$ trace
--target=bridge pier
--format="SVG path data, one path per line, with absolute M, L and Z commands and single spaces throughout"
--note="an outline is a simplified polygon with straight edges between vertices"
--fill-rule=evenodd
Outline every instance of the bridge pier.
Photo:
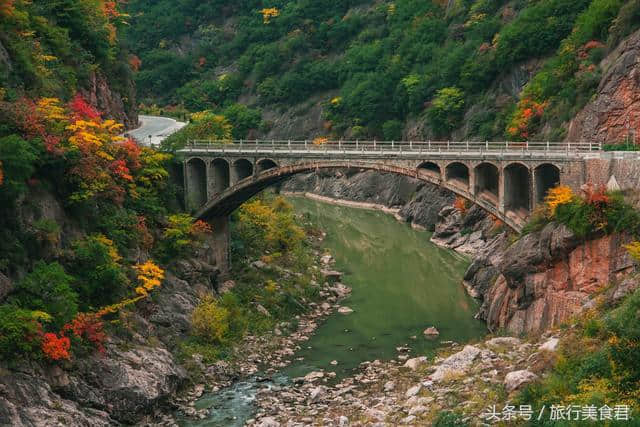
M 230 234 L 229 217 L 225 215 L 226 216 L 211 217 L 208 221 L 212 228 L 213 237 L 211 243 L 212 257 L 215 264 L 223 275 L 229 272 L 231 266 L 230 263 Z

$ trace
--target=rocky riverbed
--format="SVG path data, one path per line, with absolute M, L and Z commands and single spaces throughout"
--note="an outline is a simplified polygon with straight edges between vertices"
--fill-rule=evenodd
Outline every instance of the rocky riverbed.
M 561 331 L 552 331 L 532 340 L 523 340 L 512 337 L 495 337 L 470 345 L 462 345 L 452 342 L 442 342 L 442 350 L 432 359 L 422 356 L 410 357 L 408 347 L 399 347 L 397 359 L 385 362 L 378 360 L 362 363 L 358 373 L 332 385 L 324 372 L 314 372 L 302 378 L 296 378 L 292 386 L 263 388 L 258 394 L 259 413 L 249 424 L 262 427 L 312 425 L 356 426 L 373 425 L 429 425 L 441 411 L 458 411 L 463 414 L 462 420 L 474 425 L 483 425 L 483 416 L 491 404 L 502 408 L 514 393 L 528 383 L 537 379 L 555 356 Z
M 192 376 L 198 379 L 198 383 L 186 389 L 170 402 L 178 413 L 192 419 L 205 419 L 209 413 L 209 408 L 196 409 L 196 402 L 204 393 L 217 393 L 251 376 L 259 374 L 255 381 L 268 383 L 273 375 L 290 364 L 296 351 L 300 350 L 303 343 L 309 339 L 323 319 L 335 312 L 349 307 L 340 306 L 339 302 L 350 294 L 351 289 L 339 281 L 343 274 L 333 269 L 334 258 L 326 252 L 322 253 L 315 251 L 318 263 L 314 267 L 316 271 L 314 275 L 320 282 L 315 281 L 311 284 L 319 287 L 320 302 L 309 302 L 309 312 L 297 316 L 289 322 L 280 322 L 274 331 L 260 336 L 249 335 L 233 348 L 233 355 L 227 360 L 223 360 L 211 365 L 204 364 L 200 355 L 193 355 L 192 360 L 188 362 L 198 373 Z M 175 415 L 164 414 L 153 421 L 165 425 L 178 425 Z M 252 268 L 261 269 L 273 268 L 260 261 L 252 262 Z M 279 274 L 296 274 L 289 271 L 280 269 Z M 228 284 L 229 289 L 234 285 Z

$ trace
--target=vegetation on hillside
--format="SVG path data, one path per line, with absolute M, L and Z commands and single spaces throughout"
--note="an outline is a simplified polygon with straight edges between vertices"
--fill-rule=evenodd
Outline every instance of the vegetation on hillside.
M 604 186 L 584 185 L 580 195 L 576 195 L 569 186 L 558 186 L 549 190 L 544 202 L 538 210 L 534 212 L 529 222 L 523 229 L 524 234 L 539 230 L 551 221 L 555 221 L 568 227 L 577 237 L 586 238 L 599 234 L 626 233 L 633 235 L 640 233 L 640 213 L 632 206 L 626 202 L 621 192 L 608 192 Z
M 324 102 L 325 134 L 336 137 L 400 139 L 409 121 L 427 122 L 429 128 L 422 137 L 447 138 L 464 124 L 464 130 L 455 134 L 461 138 L 562 139 L 566 123 L 593 95 L 600 78 L 600 59 L 638 26 L 639 1 L 605 0 L 516 0 L 396 1 L 337 0 L 212 1 L 208 2 L 131 0 L 127 6 L 132 25 L 126 30 L 129 46 L 141 59 L 136 79 L 140 94 L 147 104 L 180 105 L 191 111 L 209 110 L 226 116 L 236 128 L 235 119 L 224 112 L 241 102 L 254 110 L 292 107 L 317 94 Z M 535 75 L 520 94 L 500 88 L 514 84 L 504 80 L 521 63 Z M 250 138 L 269 129 L 269 123 L 236 129 L 235 138 Z
M 219 297 L 207 294 L 193 313 L 191 337 L 184 342 L 182 347 L 185 355 L 196 353 L 203 355 L 208 362 L 228 356 L 232 346 L 247 334 L 259 334 L 272 329 L 280 322 L 292 322 L 295 316 L 306 311 L 309 302 L 319 299 L 319 286 L 313 286 L 312 251 L 312 237 L 318 232 L 309 224 L 299 225 L 300 219 L 296 217 L 292 207 L 285 199 L 267 193 L 246 203 L 232 217 L 232 255 L 234 262 L 234 272 L 235 286 Z M 264 264 L 256 268 L 255 260 Z
M 127 52 L 119 41 L 118 36 L 129 17 L 122 12 L 118 1 L 92 0 L 83 1 L 73 0 L 43 1 L 17 0 L 2 0 L 0 4 L 0 97 L 13 101 L 26 93 L 32 97 L 56 97 L 67 100 L 74 96 L 79 89 L 87 87 L 89 78 L 95 71 L 109 76 L 111 88 L 126 96 L 129 92 L 128 83 L 131 79 L 131 69 Z

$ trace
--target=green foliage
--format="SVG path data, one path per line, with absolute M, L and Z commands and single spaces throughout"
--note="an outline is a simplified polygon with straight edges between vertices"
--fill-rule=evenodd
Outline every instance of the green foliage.
M 69 270 L 75 279 L 74 288 L 79 296 L 79 304 L 82 311 L 87 311 L 113 303 L 121 299 L 129 282 L 119 262 L 121 259 L 113 242 L 102 235 L 96 234 L 75 242 L 73 246 L 73 255 L 69 263 Z
M 0 202 L 5 203 L 11 203 L 20 195 L 26 191 L 27 187 L 27 181 L 34 173 L 36 168 L 36 164 L 40 151 L 35 144 L 25 140 L 17 135 L 10 135 L 0 139 L 0 162 L 4 178 L 0 185 Z
M 207 224 L 202 221 L 197 221 L 188 214 L 174 214 L 167 217 L 168 223 L 163 233 L 159 244 L 157 248 L 157 253 L 160 258 L 168 262 L 172 259 L 192 255 L 196 249 L 200 248 L 203 240 L 208 233 L 211 232 L 211 228 Z
M 16 355 L 20 355 L 30 357 L 37 357 L 40 353 L 40 340 L 39 335 L 41 331 L 41 326 L 39 320 L 47 320 L 48 316 L 44 313 L 40 313 L 19 308 L 13 305 L 8 304 L 0 305 L 0 358 L 14 362 Z
M 463 416 L 455 412 L 448 411 L 444 411 L 439 413 L 433 424 L 436 427 L 456 427 L 458 426 L 463 427 L 470 425 L 466 422 L 462 421 Z
M 402 139 L 403 125 L 399 120 L 389 120 L 384 123 L 382 127 L 383 135 L 386 141 L 400 140 Z
M 173 152 L 184 147 L 191 140 L 232 140 L 232 126 L 228 119 L 221 115 L 206 111 L 192 115 L 192 122 L 162 141 L 161 145 L 164 150 Z
M 208 343 L 217 344 L 223 343 L 229 330 L 229 322 L 230 314 L 228 310 L 220 306 L 213 296 L 209 295 L 202 299 L 202 300 L 194 310 L 192 314 L 192 334 L 201 340 Z
M 267 251 L 289 259 L 293 261 L 302 248 L 305 236 L 304 231 L 296 223 L 292 207 L 282 196 L 272 199 L 266 198 L 262 199 L 258 198 L 243 204 L 234 216 L 234 231 L 243 244 L 234 246 L 238 256 L 243 257 L 249 256 L 255 258 L 263 255 Z
M 249 108 L 242 104 L 232 104 L 220 112 L 230 123 L 232 127 L 232 135 L 234 139 L 245 139 L 248 137 L 250 130 L 257 130 L 262 124 L 261 114 L 259 110 Z
M 459 125 L 464 113 L 464 95 L 460 89 L 453 87 L 439 89 L 430 109 L 428 111 L 428 117 L 431 124 L 434 129 L 439 135 L 446 136 Z
M 39 261 L 35 265 L 32 271 L 17 283 L 14 291 L 9 300 L 24 309 L 45 312 L 52 317 L 52 326 L 57 330 L 74 317 L 77 312 L 78 304 L 78 296 L 71 287 L 73 280 L 72 276 L 67 275 L 62 266 L 56 262 L 49 264 Z
M 436 133 L 444 136 L 460 125 L 459 115 L 473 105 L 482 104 L 489 113 L 479 117 L 467 136 L 484 138 L 503 137 L 508 115 L 517 95 L 506 104 L 486 96 L 491 86 L 517 64 L 535 58 L 551 58 L 539 74 L 545 91 L 558 99 L 549 105 L 553 111 L 543 117 L 540 128 L 557 140 L 564 136 L 563 124 L 589 99 L 599 80 L 601 70 L 589 67 L 607 52 L 607 48 L 595 48 L 583 55 L 580 48 L 591 40 L 606 40 L 611 29 L 611 48 L 637 26 L 637 0 L 625 3 L 620 0 L 550 0 L 506 2 L 502 1 L 456 1 L 443 8 L 439 2 L 394 1 L 392 6 L 367 0 L 285 2 L 275 5 L 219 0 L 216 15 L 196 2 L 185 2 L 178 11 L 166 1 L 132 0 L 127 6 L 133 18 L 127 37 L 144 64 L 137 80 L 143 96 L 154 102 L 178 105 L 183 99 L 191 110 L 211 109 L 220 112 L 240 100 L 258 105 L 270 105 L 269 109 L 295 106 L 318 94 L 327 105 L 325 114 L 332 133 L 337 137 L 385 138 L 398 135 L 396 121 L 403 123 L 424 113 L 442 88 L 460 88 L 465 104 L 450 115 L 433 112 Z M 280 15 L 264 25 L 259 9 L 273 6 L 278 8 Z M 173 79 L 159 67 L 159 56 L 163 67 L 185 70 Z M 231 75 L 235 84 L 220 89 L 219 78 Z M 338 105 L 329 103 L 336 93 L 341 100 Z M 153 87 L 159 80 L 170 86 Z M 185 47 L 184 39 L 188 34 L 191 44 Z M 245 134 L 234 129 L 234 137 Z M 176 25 L 188 21 L 188 26 Z

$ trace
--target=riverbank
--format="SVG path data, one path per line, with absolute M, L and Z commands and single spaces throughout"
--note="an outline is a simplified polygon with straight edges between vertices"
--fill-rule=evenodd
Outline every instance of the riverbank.
M 212 408 L 204 422 L 212 422 L 216 425 L 242 425 L 242 416 L 254 413 L 261 408 L 246 404 L 246 400 L 253 400 L 261 389 L 277 390 L 299 382 L 301 378 L 315 378 L 323 385 L 339 382 L 357 372 L 360 363 L 378 357 L 388 360 L 395 358 L 396 348 L 412 349 L 420 354 L 436 352 L 440 340 L 454 339 L 465 342 L 474 336 L 482 336 L 484 329 L 481 323 L 473 319 L 475 308 L 471 299 L 466 296 L 458 281 L 469 261 L 451 252 L 437 248 L 429 243 L 429 235 L 413 231 L 386 214 L 340 206 L 301 198 L 290 199 L 302 221 L 309 221 L 328 234 L 319 252 L 325 255 L 328 250 L 341 256 L 328 268 L 346 272 L 345 280 L 354 290 L 345 303 L 349 308 L 325 319 L 309 341 L 295 347 L 287 346 L 285 350 L 294 348 L 289 357 L 291 364 L 285 368 L 285 362 L 261 369 L 258 377 L 250 377 L 256 369 L 244 369 L 249 375 L 238 375 L 233 384 L 227 383 L 216 393 L 205 395 L 198 403 L 192 401 L 189 413 L 201 417 Z M 422 331 L 433 323 L 439 326 L 441 336 L 435 340 L 423 336 Z M 329 300 L 324 303 L 318 301 L 319 308 L 329 309 L 332 302 L 334 310 L 340 305 Z M 446 304 L 455 300 L 456 310 L 452 311 Z M 221 413 L 235 414 L 236 420 L 230 417 L 224 418 Z M 385 259 L 385 264 L 375 263 L 374 259 Z M 186 425 L 201 425 L 196 422 L 187 421 Z M 322 263 L 331 257 L 320 256 Z M 270 342 L 273 333 L 264 338 Z M 245 356 L 252 351 L 241 351 Z M 258 412 L 255 417 L 265 416 Z

